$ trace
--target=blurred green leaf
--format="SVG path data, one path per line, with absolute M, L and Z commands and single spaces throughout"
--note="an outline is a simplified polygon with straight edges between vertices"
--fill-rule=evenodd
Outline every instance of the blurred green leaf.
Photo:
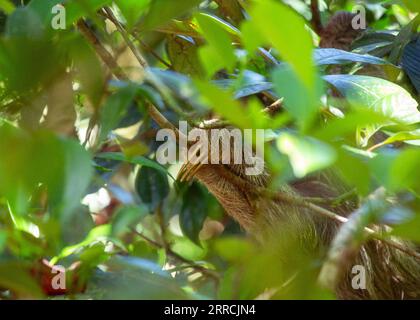
M 15 9 L 15 7 L 13 3 L 8 0 L 0 0 L 0 10 L 4 11 L 7 14 L 11 14 Z
M 197 14 L 196 18 L 203 33 L 203 35 L 207 41 L 207 45 L 199 49 L 199 56 L 202 64 L 206 70 L 209 78 L 216 72 L 224 68 L 228 70 L 232 70 L 236 63 L 236 59 L 231 40 L 224 28 L 219 25 L 211 16 L 203 14 Z
M 131 230 L 129 229 L 136 226 L 135 225 L 143 216 L 148 213 L 148 209 L 144 206 L 124 206 L 117 211 L 113 216 L 112 221 L 112 235 L 118 237 Z
M 55 264 L 62 259 L 81 251 L 83 248 L 102 240 L 108 239 L 112 231 L 112 227 L 108 224 L 104 224 L 106 225 L 97 226 L 91 229 L 89 233 L 84 240 L 79 243 L 69 246 L 63 248 L 59 254 L 51 259 L 50 263 Z
M 146 10 L 150 4 L 150 0 L 125 0 L 123 1 L 119 1 L 117 4 L 119 8 L 124 16 L 127 22 L 127 28 L 130 30 L 134 27 Z
M 168 37 L 167 46 L 167 50 L 168 56 L 174 71 L 186 74 L 192 76 L 196 76 L 200 77 L 203 73 L 199 60 L 198 55 L 198 47 L 196 43 L 193 38 L 177 35 Z
M 162 270 L 160 266 L 150 261 L 132 257 L 115 257 L 107 262 L 108 272 L 99 272 L 93 277 L 92 282 L 87 294 L 96 299 L 126 300 L 149 299 L 188 299 L 189 297 L 169 275 L 169 274 Z
M 75 0 L 77 1 L 72 1 L 66 4 L 66 18 L 67 26 L 70 26 L 78 20 L 84 16 L 94 17 L 97 10 L 106 5 L 109 5 L 114 1 L 110 0 Z M 53 1 L 55 0 L 50 0 Z
M 214 248 L 219 255 L 230 262 L 243 263 L 247 260 L 251 258 L 255 253 L 255 247 L 250 243 L 248 239 L 233 237 L 225 237 L 216 240 L 213 244 Z
M 98 108 L 103 97 L 103 93 L 105 85 L 105 76 L 104 71 L 95 53 L 84 39 L 78 37 L 71 40 L 69 44 L 69 52 L 74 64 L 75 78 L 80 82 L 82 91 L 86 93 L 94 107 L 94 108 Z
M 147 166 L 142 166 L 137 174 L 135 182 L 135 188 L 143 203 L 147 205 L 152 213 L 160 206 L 169 193 L 169 186 L 168 182 L 167 175 L 161 171 Z
M 389 118 L 388 122 L 379 123 L 366 127 L 361 127 L 364 136 L 359 138 L 359 144 L 364 146 L 372 135 L 379 129 L 384 126 L 399 122 L 406 124 L 411 124 L 420 122 L 420 113 L 417 109 L 418 103 L 406 90 L 394 83 L 378 78 L 366 76 L 348 75 L 328 75 L 323 78 L 337 88 L 348 100 L 350 104 L 357 108 L 364 107 L 368 108 Z
M 309 90 L 298 77 L 294 71 L 287 65 L 283 64 L 274 71 L 272 76 L 275 89 L 279 96 L 284 97 L 284 105 L 287 110 L 296 120 L 300 125 L 300 127 L 304 129 L 311 125 L 317 112 L 318 112 L 320 104 L 320 99 L 323 92 L 323 87 L 321 79 L 317 78 L 318 80 L 313 88 Z
M 312 138 L 300 137 L 287 133 L 282 133 L 277 140 L 277 148 L 283 153 L 289 156 L 290 164 L 292 165 L 293 171 L 296 177 L 301 178 L 310 173 L 326 168 L 334 163 L 336 159 L 336 154 L 334 149 L 328 145 Z
M 183 195 L 183 200 L 181 209 L 180 214 L 180 225 L 183 232 L 185 236 L 186 236 L 196 244 L 200 245 L 199 234 L 202 228 L 208 212 L 207 205 L 207 201 L 204 201 L 207 197 L 206 191 L 199 185 L 195 183 L 188 187 Z
M 64 223 L 76 207 L 90 182 L 92 171 L 90 157 L 84 149 L 74 140 L 58 138 L 51 134 L 43 132 L 30 136 L 25 132 L 7 125 L 1 125 L 0 130 L 0 150 L 15 150 L 0 158 L 0 179 L 3 183 L 0 187 L 0 193 L 6 196 L 9 201 L 13 212 L 19 215 L 26 213 L 29 197 L 39 183 L 44 184 L 48 191 L 51 212 Z
M 415 13 L 420 12 L 420 4 L 415 0 L 403 0 L 404 4 L 413 12 Z
M 250 41 L 252 44 L 245 45 L 250 49 L 257 50 L 256 46 L 262 46 L 268 44 L 272 44 L 278 51 L 282 58 L 290 64 L 305 87 L 309 90 L 314 87 L 315 81 L 315 71 L 312 54 L 313 48 L 312 39 L 309 32 L 306 28 L 304 19 L 292 9 L 281 3 L 270 0 L 256 2 L 252 5 L 249 11 L 251 22 L 247 23 L 245 29 L 242 29 L 242 39 L 245 44 Z
M 0 261 L 0 287 L 8 289 L 17 294 L 19 298 L 34 299 L 38 299 L 43 297 L 43 294 L 39 285 L 33 278 L 30 273 L 30 267 L 28 263 L 21 261 L 5 260 L 7 261 Z
M 192 8 L 198 5 L 202 0 L 185 0 L 181 1 L 165 0 L 152 0 L 149 11 L 147 15 L 143 24 L 143 28 L 149 30 L 153 29 L 167 23 L 170 19 L 178 17 L 188 12 Z
M 149 167 L 159 171 L 165 174 L 168 174 L 171 178 L 175 180 L 175 179 L 167 170 L 167 169 L 155 161 L 152 160 L 141 156 L 129 157 L 126 156 L 122 153 L 113 152 L 109 152 L 107 153 L 101 153 L 96 155 L 96 157 L 103 159 L 109 160 L 113 160 L 126 162 L 137 165 Z
M 420 242 L 420 216 L 417 214 L 415 217 L 406 222 L 401 224 L 394 227 L 391 234 L 395 236 L 397 236 L 410 240 L 418 242 Z
M 256 128 L 255 124 L 258 123 L 265 122 L 263 113 L 257 114 L 253 114 L 256 118 L 251 117 L 249 113 L 238 101 L 234 100 L 229 93 L 208 82 L 196 80 L 194 83 L 198 90 L 202 93 L 202 97 L 209 107 L 228 120 L 233 124 L 241 128 Z
M 382 65 L 387 64 L 391 64 L 383 59 L 370 55 L 364 54 L 364 55 L 337 49 L 331 48 L 322 48 L 314 50 L 315 62 L 318 65 L 344 64 L 348 63 L 357 62 L 361 63 Z
M 100 111 L 100 120 L 101 126 L 100 137 L 100 141 L 104 140 L 107 136 L 111 130 L 116 129 L 117 126 L 126 113 L 131 103 L 134 103 L 134 99 L 138 91 L 137 85 L 133 84 L 129 84 L 120 89 L 108 98 L 105 104 Z

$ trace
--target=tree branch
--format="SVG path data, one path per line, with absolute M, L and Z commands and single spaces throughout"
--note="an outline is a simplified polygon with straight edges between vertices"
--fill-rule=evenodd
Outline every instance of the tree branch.
M 127 81 L 129 80 L 127 76 L 121 69 L 118 64 L 113 57 L 102 44 L 98 38 L 95 34 L 86 23 L 84 20 L 79 20 L 77 24 L 79 30 L 85 38 L 92 46 L 95 50 L 97 54 L 117 79 Z M 161 113 L 150 101 L 147 106 L 148 112 L 152 119 L 162 128 L 173 130 L 176 134 L 178 138 L 182 135 L 176 127 L 168 120 Z
M 164 249 L 166 253 L 166 254 L 179 261 L 186 264 L 197 271 L 212 278 L 219 283 L 220 279 L 220 275 L 217 273 L 213 271 L 195 263 L 194 262 L 183 257 L 177 253 L 175 252 L 168 246 L 163 245 L 156 241 L 135 230 L 136 229 L 132 229 L 133 232 L 149 243 L 155 247 L 159 249 Z
M 311 23 L 314 30 L 319 36 L 321 36 L 323 32 L 323 28 L 324 29 L 322 24 L 321 19 L 318 0 L 311 0 L 311 8 L 312 16 Z

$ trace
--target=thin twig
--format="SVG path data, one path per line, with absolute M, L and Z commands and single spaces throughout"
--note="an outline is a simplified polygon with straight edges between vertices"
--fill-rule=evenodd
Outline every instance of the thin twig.
M 140 39 L 138 39 L 139 42 L 141 46 L 157 59 L 159 61 L 168 68 L 171 69 L 173 68 L 171 64 L 166 61 L 155 52 L 150 46 Z
M 277 100 L 270 105 L 266 107 L 263 111 L 265 113 L 272 115 L 276 112 L 282 107 L 283 101 L 284 99 L 282 98 Z
M 81 19 L 77 22 L 77 26 L 79 30 L 86 39 L 94 48 L 96 52 L 102 60 L 116 77 L 121 79 L 125 79 L 126 75 L 124 74 L 114 58 L 102 44 L 94 32 L 90 28 L 85 21 Z
M 312 16 L 311 23 L 314 30 L 319 36 L 321 36 L 323 32 L 323 27 L 322 23 L 319 9 L 319 5 L 318 0 L 311 0 L 311 8 Z
M 336 197 L 303 197 L 303 199 L 309 202 L 316 204 L 328 204 L 334 206 L 338 206 L 336 205 L 340 204 L 346 200 L 356 195 L 356 189 L 352 189 L 352 190 L 346 192 Z
M 124 40 L 138 61 L 144 72 L 145 79 L 157 89 L 168 104 L 170 108 L 182 117 L 189 118 L 190 116 L 184 112 L 177 102 L 173 97 L 170 89 L 158 78 L 147 70 L 148 64 L 146 60 L 142 55 L 138 49 L 131 40 L 129 34 L 121 24 L 115 16 L 110 8 L 106 7 L 104 9 L 109 19 L 116 27 L 123 37 Z
M 311 210 L 311 211 L 336 221 L 340 223 L 344 223 L 348 222 L 348 218 L 344 217 L 313 203 L 309 202 L 299 195 L 288 194 L 283 192 L 274 192 L 266 188 L 253 186 L 247 181 L 227 170 L 222 170 L 219 172 L 228 178 L 242 190 L 248 190 L 255 193 L 255 195 L 263 197 L 268 197 L 274 200 L 280 201 Z M 420 253 L 410 249 L 391 239 L 384 239 L 383 236 L 372 228 L 365 227 L 364 231 L 368 233 L 371 237 L 399 250 L 417 259 L 420 259 Z
M 116 27 L 122 36 L 124 40 L 131 50 L 142 67 L 145 68 L 148 66 L 147 62 L 140 53 L 138 49 L 131 41 L 128 34 L 125 30 L 124 28 L 115 16 L 110 8 L 106 7 L 104 7 L 104 9 L 106 13 L 108 18 Z
M 148 237 L 134 229 L 132 229 L 133 232 L 149 243 L 155 247 L 159 249 L 164 249 L 166 253 L 166 254 L 179 261 L 186 264 L 190 267 L 199 272 L 212 278 L 218 282 L 219 280 L 220 282 L 220 276 L 218 273 L 199 265 L 192 261 L 188 259 L 187 259 L 175 252 L 168 246 L 163 245 L 156 241 Z
M 121 70 L 114 58 L 101 43 L 97 37 L 87 24 L 83 20 L 79 20 L 78 25 L 79 29 L 84 37 L 85 37 L 95 50 L 98 55 L 107 66 L 116 78 L 120 80 L 129 80 L 126 74 L 123 72 Z M 160 127 L 173 130 L 178 137 L 183 136 L 175 126 L 161 114 L 161 113 L 150 101 L 147 105 L 148 112 L 151 117 Z

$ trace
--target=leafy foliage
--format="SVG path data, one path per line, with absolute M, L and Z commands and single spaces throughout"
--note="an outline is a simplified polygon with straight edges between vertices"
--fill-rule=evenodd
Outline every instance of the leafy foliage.
M 360 204 L 370 203 L 367 196 L 379 189 L 394 200 L 389 204 L 384 198 L 374 214 L 361 222 L 351 220 L 344 230 L 361 230 L 372 222 L 392 225 L 391 235 L 418 242 L 420 238 L 419 197 L 420 128 L 419 95 L 419 74 L 418 1 L 366 1 L 370 28 L 352 43 L 352 52 L 329 48 L 318 48 L 319 37 L 312 28 L 310 1 L 288 0 L 219 0 L 211 1 L 189 0 L 91 0 L 87 1 L 38 0 L 24 1 L 0 0 L 0 299 L 43 298 L 59 294 L 67 297 L 107 299 L 176 299 L 334 298 L 333 293 L 318 285 L 314 257 L 300 251 L 292 232 L 281 236 L 281 245 L 263 248 L 250 241 L 207 190 L 197 183 L 181 184 L 173 178 L 179 169 L 179 164 L 160 165 L 156 160 L 158 126 L 150 112 L 152 106 L 174 125 L 181 119 L 198 126 L 203 120 L 218 117 L 241 129 L 266 129 L 266 159 L 275 184 L 279 185 L 334 168 L 354 190 Z M 352 8 L 358 1 L 335 1 L 323 0 L 321 16 L 326 21 L 337 11 Z M 52 271 L 55 264 L 66 267 L 66 287 L 64 291 L 51 290 Z M 66 11 L 65 29 L 52 28 L 53 5 L 62 4 Z M 335 244 L 363 242 L 346 232 Z M 287 283 L 287 290 L 277 290 Z

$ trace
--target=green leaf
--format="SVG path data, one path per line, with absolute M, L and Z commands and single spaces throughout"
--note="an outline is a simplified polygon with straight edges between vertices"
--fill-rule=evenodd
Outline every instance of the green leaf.
M 403 132 L 398 132 L 395 134 L 391 136 L 379 144 L 381 146 L 392 144 L 396 142 L 405 142 L 409 141 L 419 143 L 420 141 L 420 134 L 416 134 L 412 132 L 405 131 Z
M 168 174 L 171 178 L 175 180 L 175 179 L 167 170 L 167 169 L 158 163 L 152 160 L 142 156 L 127 157 L 122 153 L 113 152 L 109 152 L 107 153 L 101 153 L 97 155 L 96 156 L 96 157 L 107 160 L 121 161 L 126 162 L 133 164 L 142 166 L 146 166 L 157 170 L 165 174 Z
M 66 18 L 67 26 L 69 27 L 78 20 L 84 16 L 95 17 L 96 12 L 103 6 L 109 5 L 114 1 L 110 0 L 79 0 L 73 1 L 66 3 Z M 63 0 L 59 0 L 60 3 Z M 50 10 L 49 12 L 51 12 L 51 8 Z
M 389 118 L 389 120 L 384 122 L 365 127 L 359 129 L 364 131 L 364 137 L 360 137 L 359 145 L 365 146 L 372 135 L 383 126 L 399 123 L 410 124 L 420 122 L 420 113 L 417 109 L 418 103 L 405 89 L 391 82 L 378 78 L 366 76 L 348 75 L 329 75 L 324 77 L 324 79 L 338 89 L 347 99 L 351 105 L 357 108 L 364 107 L 374 111 Z
M 169 193 L 169 186 L 168 182 L 167 175 L 158 170 L 149 167 L 143 166 L 139 171 L 136 178 L 135 183 L 135 188 L 143 203 L 147 205 L 152 213 L 160 206 L 165 199 Z
M 221 69 L 226 68 L 231 71 L 236 63 L 236 58 L 230 37 L 229 37 L 224 28 L 210 16 L 205 14 L 198 14 L 196 17 L 204 37 L 207 41 L 207 45 L 199 49 L 199 55 L 202 64 L 205 68 L 209 77 Z
M 69 136 L 75 132 L 75 124 L 77 117 L 76 111 L 74 105 L 74 96 L 72 79 L 70 73 L 62 72 L 57 78 L 55 82 L 45 89 L 47 96 L 48 111 L 42 124 L 42 127 L 54 132 Z
M 244 70 L 238 77 L 237 79 L 226 79 L 213 81 L 221 87 L 229 89 L 235 90 L 235 99 L 239 99 L 260 93 L 264 91 L 267 91 L 273 88 L 273 84 L 267 80 L 264 76 L 255 72 L 248 70 Z
M 364 54 L 364 55 L 337 49 L 331 48 L 324 48 L 320 49 L 314 49 L 315 64 L 319 65 L 343 64 L 357 62 L 361 63 L 381 65 L 390 64 L 390 63 L 383 59 L 370 55 Z
M 290 66 L 284 64 L 275 69 L 272 75 L 275 90 L 279 96 L 284 97 L 284 105 L 287 110 L 296 120 L 303 129 L 311 125 L 317 112 L 318 112 L 320 104 L 320 100 L 323 90 L 322 82 L 319 77 L 315 87 L 308 89 Z
M 174 71 L 192 76 L 196 76 L 200 77 L 203 73 L 199 60 L 198 53 L 198 47 L 193 38 L 176 35 L 174 36 L 169 36 L 167 42 L 167 49 L 168 57 L 170 61 Z
M 406 188 L 415 190 L 415 192 L 420 192 L 420 176 L 417 169 L 420 162 L 420 149 L 416 148 L 407 149 L 400 153 L 393 163 L 391 169 L 391 182 L 393 186 L 402 190 Z
M 252 242 L 248 240 L 243 238 L 235 237 L 229 236 L 231 237 L 226 237 L 218 239 L 214 242 L 214 248 L 218 255 L 230 262 L 238 263 L 242 263 L 246 261 L 256 254 L 255 249 L 256 249 Z
M 163 299 L 186 299 L 190 298 L 181 288 L 173 278 L 157 264 L 151 261 L 139 258 L 116 256 L 106 263 L 106 265 L 110 272 L 105 272 L 97 273 L 93 278 L 89 286 L 87 294 L 95 299 L 127 300 L 146 299 L 156 300 Z
M 129 229 L 136 226 L 134 225 L 139 222 L 142 217 L 147 214 L 148 210 L 145 206 L 124 206 L 117 211 L 113 216 L 112 221 L 112 235 L 118 237 L 131 230 Z
M 19 298 L 33 299 L 37 298 L 38 299 L 43 297 L 43 294 L 39 285 L 31 275 L 30 270 L 30 265 L 23 261 L 19 261 L 15 260 L 7 261 L 0 261 L 0 287 L 4 289 L 8 289 L 17 294 Z
M 326 168 L 334 163 L 336 159 L 336 154 L 334 149 L 328 145 L 322 142 L 312 138 L 300 137 L 287 133 L 282 133 L 277 140 L 277 148 L 283 153 L 289 156 L 290 163 L 293 169 L 293 171 L 296 177 L 301 178 L 310 173 Z
M 2 230 L 0 230 L 0 254 L 2 254 L 6 246 L 7 238 L 8 237 L 6 232 Z
M 135 97 L 139 90 L 137 85 L 133 84 L 128 84 L 109 97 L 105 104 L 102 108 L 100 112 L 100 120 L 101 126 L 100 137 L 100 141 L 104 140 L 107 136 L 111 130 L 116 129 L 117 126 L 126 113 L 128 108 L 133 101 Z
M 200 12 L 195 16 L 199 16 L 203 17 L 209 21 L 212 21 L 213 24 L 218 26 L 225 31 L 232 37 L 236 40 L 240 35 L 240 30 L 238 29 L 234 26 L 229 23 L 218 16 L 212 14 Z
M 315 81 L 315 71 L 312 54 L 313 49 L 312 38 L 308 30 L 305 25 L 305 20 L 291 8 L 281 3 L 270 0 L 265 0 L 253 4 L 250 9 L 249 13 L 251 20 L 242 31 L 242 39 L 247 48 L 251 48 L 256 49 L 256 45 L 261 46 L 268 43 L 273 45 L 278 51 L 282 58 L 291 65 L 302 83 L 309 90 L 314 87 Z M 251 41 L 252 45 L 246 44 Z M 264 43 L 259 43 L 262 39 Z
M 140 18 L 148 7 L 150 3 L 150 0 L 126 0 L 122 1 L 119 1 L 117 4 L 119 8 L 124 16 L 126 20 L 126 25 L 129 30 L 131 30 L 139 20 Z
M 420 189 L 420 176 L 417 172 L 418 163 L 420 162 L 420 149 L 410 148 L 398 153 L 396 150 L 384 151 L 380 153 L 373 159 L 369 161 L 369 164 L 371 171 L 378 181 L 388 189 L 395 192 L 409 189 L 419 193 Z
M 413 13 L 420 12 L 420 3 L 419 3 L 415 0 L 403 0 L 404 3 Z
M 6 124 L 0 126 L 0 150 L 14 150 L 0 157 L 0 179 L 2 183 L 0 187 L 0 193 L 8 199 L 12 210 L 16 215 L 26 214 L 30 196 L 39 184 L 43 184 L 47 189 L 51 213 L 65 223 L 69 216 L 78 205 L 90 181 L 92 174 L 91 160 L 89 154 L 81 147 L 79 143 L 70 139 L 59 138 L 49 133 L 43 132 L 36 133 L 31 136 L 23 131 Z
M 391 234 L 395 236 L 402 237 L 402 238 L 418 242 L 420 242 L 420 217 L 419 215 L 415 215 L 415 217 L 406 222 L 401 224 L 394 227 Z
M 367 195 L 370 189 L 371 175 L 368 165 L 365 160 L 344 149 L 337 150 L 338 156 L 336 163 L 338 163 L 338 170 L 341 174 L 346 182 L 350 185 L 355 187 L 358 193 L 362 195 Z M 357 172 L 357 174 L 354 173 Z
M 0 0 L 0 11 L 4 11 L 7 14 L 11 14 L 15 9 L 15 7 L 13 3 L 8 0 Z
M 78 37 L 69 42 L 69 52 L 74 64 L 73 66 L 75 73 L 75 78 L 80 81 L 82 91 L 87 94 L 94 108 L 97 108 L 101 102 L 105 84 L 105 74 L 96 54 L 93 50 L 83 38 Z
M 143 24 L 143 29 L 150 30 L 160 26 L 168 22 L 170 19 L 178 17 L 188 12 L 192 8 L 198 5 L 202 0 L 184 0 L 180 1 L 166 0 L 152 0 L 149 11 L 147 15 Z
M 180 214 L 180 223 L 181 229 L 185 235 L 192 241 L 200 246 L 199 234 L 202 228 L 208 212 L 207 203 L 207 192 L 201 186 L 195 183 L 188 187 L 183 196 L 183 200 L 181 209 Z
M 196 80 L 194 83 L 197 88 L 202 94 L 205 98 L 209 106 L 226 118 L 231 121 L 238 126 L 244 128 L 248 127 L 249 122 L 243 109 L 241 105 L 231 97 L 229 93 L 219 88 L 215 85 L 208 82 Z
M 62 259 L 63 259 L 80 251 L 84 248 L 94 243 L 105 239 L 109 239 L 112 229 L 111 225 L 107 224 L 98 226 L 90 230 L 89 234 L 85 238 L 82 242 L 69 246 L 63 248 L 59 254 L 51 259 L 51 264 L 55 264 Z

